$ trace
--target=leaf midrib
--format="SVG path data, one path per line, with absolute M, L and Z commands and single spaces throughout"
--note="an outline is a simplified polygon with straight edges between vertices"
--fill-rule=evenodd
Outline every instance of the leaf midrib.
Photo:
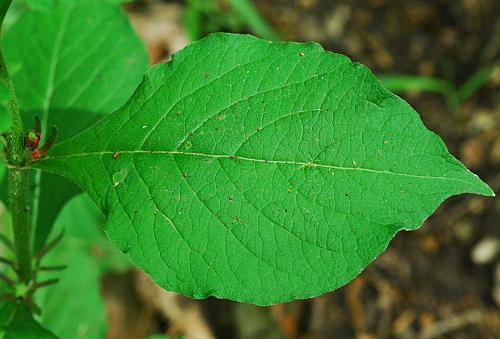
M 134 154 L 169 155 L 178 155 L 193 156 L 217 159 L 224 159 L 239 160 L 260 163 L 291 165 L 303 167 L 321 168 L 345 171 L 351 171 L 368 172 L 378 174 L 391 175 L 398 176 L 421 179 L 442 180 L 450 180 L 470 184 L 470 182 L 456 178 L 440 176 L 428 176 L 395 172 L 384 170 L 377 170 L 368 168 L 356 167 L 349 167 L 308 162 L 281 160 L 272 160 L 232 155 L 214 154 L 195 152 L 188 152 L 163 150 L 119 150 L 117 151 L 110 151 L 88 152 L 75 153 L 62 155 L 50 156 L 46 156 L 40 159 L 39 163 L 49 160 L 73 158 L 79 158 L 95 156 L 109 156 L 127 154 L 136 155 Z
M 76 6 L 76 2 L 73 6 L 69 7 L 67 11 L 64 14 L 60 28 L 54 44 L 54 48 L 52 52 L 48 78 L 47 79 L 47 86 L 42 107 L 43 107 L 41 121 L 41 130 L 42 138 L 45 137 L 47 130 L 49 110 L 54 92 L 55 78 L 58 63 L 62 45 L 63 38 L 69 23 L 69 19 Z M 31 226 L 33 231 L 36 232 L 38 220 L 38 215 L 39 203 L 41 192 L 41 171 L 37 170 L 35 174 L 34 183 L 32 208 L 31 219 Z
M 59 60 L 59 55 L 61 50 L 63 38 L 69 23 L 69 19 L 76 5 L 69 7 L 64 16 L 60 28 L 60 30 L 56 38 L 53 51 L 52 52 L 48 78 L 47 83 L 47 88 L 43 105 L 42 128 L 42 135 L 46 132 L 48 120 L 48 117 L 51 101 L 54 93 L 55 77 L 57 69 L 57 64 Z

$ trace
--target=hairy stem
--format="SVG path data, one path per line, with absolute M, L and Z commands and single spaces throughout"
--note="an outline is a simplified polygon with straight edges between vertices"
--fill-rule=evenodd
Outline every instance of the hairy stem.
M 8 136 L 8 145 L 7 158 L 9 170 L 8 178 L 9 184 L 9 195 L 14 237 L 14 247 L 16 254 L 17 267 L 20 280 L 25 283 L 30 283 L 32 274 L 31 259 L 32 256 L 30 242 L 28 192 L 28 172 L 24 165 L 26 158 L 26 151 L 24 143 L 24 132 L 13 85 L 9 76 L 4 60 L 2 52 L 0 50 L 0 77 L 1 85 L 8 88 L 10 96 L 8 106 L 11 116 L 11 129 Z
M 28 192 L 27 188 L 28 178 L 28 173 L 27 169 L 11 168 L 9 170 L 9 183 L 10 205 L 11 210 L 14 235 L 14 246 L 16 254 L 18 271 L 20 280 L 25 283 L 29 283 L 32 275 L 31 258 L 30 235 L 28 215 Z

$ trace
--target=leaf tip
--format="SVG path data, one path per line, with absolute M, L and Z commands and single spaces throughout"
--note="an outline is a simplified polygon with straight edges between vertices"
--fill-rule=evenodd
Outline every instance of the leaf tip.
M 492 188 L 485 183 L 483 182 L 482 192 L 480 194 L 485 196 L 492 197 L 496 197 L 496 193 L 494 192 Z
M 485 182 L 472 172 L 469 171 L 471 176 L 473 177 L 473 180 L 474 188 L 470 190 L 470 193 L 481 195 L 489 197 L 495 197 L 496 195 L 492 188 Z

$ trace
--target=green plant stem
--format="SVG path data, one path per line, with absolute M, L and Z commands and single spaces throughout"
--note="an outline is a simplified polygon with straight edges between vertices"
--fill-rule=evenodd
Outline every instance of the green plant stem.
M 20 280 L 25 283 L 30 283 L 32 273 L 31 262 L 31 257 L 30 236 L 28 215 L 28 192 L 27 188 L 28 178 L 28 173 L 27 169 L 10 168 L 9 173 L 9 182 L 10 204 L 12 218 L 14 239 L 14 246 L 16 254 L 18 271 Z
M 8 178 L 9 184 L 9 195 L 14 237 L 14 248 L 16 253 L 17 267 L 20 280 L 25 283 L 29 283 L 32 275 L 30 237 L 29 225 L 28 190 L 28 176 L 27 169 L 23 167 L 26 160 L 26 153 L 23 136 L 24 132 L 13 85 L 7 71 L 2 52 L 0 50 L 0 81 L 9 88 L 10 98 L 8 105 L 11 116 L 11 128 L 8 138 L 8 147 L 7 158 L 9 170 Z

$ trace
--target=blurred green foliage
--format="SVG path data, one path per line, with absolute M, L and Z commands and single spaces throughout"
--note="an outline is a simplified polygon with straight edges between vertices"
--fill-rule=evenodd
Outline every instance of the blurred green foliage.
M 460 86 L 456 86 L 451 80 L 442 79 L 433 77 L 404 75 L 385 75 L 379 76 L 380 80 L 387 89 L 393 92 L 399 93 L 411 91 L 416 91 L 437 93 L 444 96 L 451 110 L 456 110 L 462 106 L 466 100 L 467 100 L 476 92 L 491 80 L 495 72 L 500 66 L 500 61 L 480 69 L 476 72 Z
M 234 32 L 243 32 L 248 31 L 263 38 L 271 40 L 280 40 L 280 36 L 264 19 L 250 0 L 186 0 L 185 25 L 189 38 L 193 41 L 198 40 L 210 33 L 219 31 Z
M 50 332 L 39 325 L 34 319 L 29 309 L 23 304 L 12 301 L 0 307 L 0 338 L 5 339 L 58 339 Z
M 103 217 L 94 204 L 87 195 L 81 194 L 68 202 L 56 220 L 52 233 L 52 239 L 64 231 L 63 241 L 47 254 L 43 261 L 43 266 L 55 266 L 63 264 L 68 266 L 63 272 L 47 272 L 41 271 L 38 275 L 38 279 L 42 281 L 57 277 L 61 280 L 56 284 L 40 290 L 36 295 L 36 301 L 43 311 L 41 319 L 42 324 L 61 338 L 103 338 L 107 332 L 107 321 L 100 288 L 101 277 L 109 271 L 122 272 L 130 269 L 130 264 L 126 256 L 114 248 L 109 242 L 100 228 Z

